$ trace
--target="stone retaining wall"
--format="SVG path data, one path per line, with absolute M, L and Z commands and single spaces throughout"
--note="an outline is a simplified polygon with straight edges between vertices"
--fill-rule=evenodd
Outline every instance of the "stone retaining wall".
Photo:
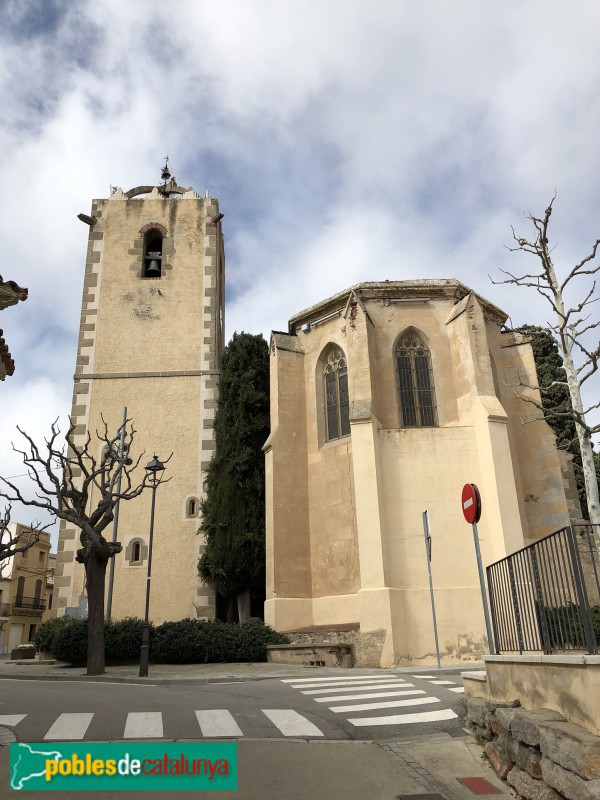
M 465 701 L 466 722 L 471 731 L 486 741 L 485 752 L 497 774 L 510 785 L 512 794 L 518 799 L 531 800 L 600 800 L 600 738 L 577 725 L 569 722 L 558 712 L 548 709 L 527 710 L 518 706 L 518 701 L 498 703 L 472 696 Z
M 323 628 L 305 629 L 294 631 L 284 631 L 294 644 L 311 645 L 350 645 L 352 649 L 354 666 L 365 668 L 380 668 L 381 655 L 386 636 L 385 629 L 378 630 L 361 633 L 357 626 L 349 626 L 344 630 L 342 625 L 337 628 Z

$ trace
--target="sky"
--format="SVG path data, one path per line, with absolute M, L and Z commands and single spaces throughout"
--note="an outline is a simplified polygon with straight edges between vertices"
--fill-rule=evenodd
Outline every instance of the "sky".
M 29 289 L 28 300 L 2 312 L 0 324 L 16 364 L 15 374 L 0 384 L 0 475 L 23 475 L 23 466 L 9 444 L 18 441 L 17 424 L 41 441 L 55 418 L 65 419 L 70 410 L 88 229 L 75 215 L 90 212 L 92 198 L 108 198 L 111 188 L 158 183 L 166 154 L 178 183 L 219 199 L 226 249 L 226 333 L 284 330 L 293 314 L 359 281 L 456 278 L 505 310 L 514 325 L 548 323 L 552 311 L 534 291 L 492 284 L 502 269 L 527 270 L 533 265 L 526 255 L 510 252 L 511 226 L 529 236 L 528 210 L 540 216 L 556 191 L 551 233 L 559 275 L 587 254 L 600 232 L 600 100 L 599 83 L 600 6 L 592 0 L 570 4 L 529 1 L 434 0 L 221 0 L 216 2 L 141 0 L 3 0 L 0 34 L 0 170 L 4 187 L 0 228 L 6 258 L 0 275 Z M 35 516 L 21 508 L 13 518 L 28 524 Z

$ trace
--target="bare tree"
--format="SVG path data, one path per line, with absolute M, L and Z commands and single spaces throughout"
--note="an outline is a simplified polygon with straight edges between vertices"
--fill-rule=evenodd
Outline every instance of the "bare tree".
M 600 355 L 600 342 L 596 338 L 600 323 L 600 318 L 589 312 L 589 307 L 600 299 L 600 295 L 596 290 L 596 277 L 600 272 L 600 263 L 594 263 L 600 242 L 600 238 L 593 244 L 590 253 L 573 266 L 562 280 L 557 277 L 551 254 L 554 249 L 549 245 L 548 228 L 556 193 L 541 219 L 527 214 L 534 227 L 534 235 L 530 240 L 518 235 L 511 229 L 517 246 L 507 248 L 514 252 L 523 252 L 535 256 L 539 263 L 538 271 L 516 275 L 502 269 L 507 278 L 493 283 L 514 285 L 533 288 L 548 301 L 553 310 L 555 322 L 548 325 L 557 340 L 566 376 L 566 382 L 556 381 L 551 385 L 562 385 L 568 388 L 572 409 L 561 412 L 549 412 L 536 399 L 529 396 L 524 398 L 543 412 L 559 417 L 570 416 L 574 421 L 581 453 L 582 465 L 590 521 L 595 525 L 597 541 L 600 548 L 600 508 L 598 484 L 595 468 L 592 441 L 592 436 L 600 431 L 600 424 L 591 424 L 590 413 L 600 408 L 599 401 L 583 407 L 581 388 L 598 370 Z M 579 300 L 569 307 L 565 301 L 565 292 L 572 289 L 572 281 L 582 278 L 584 283 Z M 538 389 L 525 382 L 520 382 L 522 388 Z
M 51 526 L 51 522 L 41 527 L 39 522 L 35 522 L 24 531 L 13 534 L 10 529 L 11 517 L 11 505 L 9 503 L 0 517 L 0 577 L 2 577 L 3 568 L 8 560 L 8 559 L 17 554 L 25 552 L 39 541 L 41 533 Z
M 89 432 L 84 445 L 75 445 L 74 440 L 75 423 L 70 419 L 70 426 L 64 438 L 65 444 L 59 442 L 60 431 L 55 420 L 51 427 L 51 434 L 41 450 L 27 433 L 18 427 L 18 431 L 27 442 L 23 451 L 13 445 L 13 449 L 20 454 L 35 488 L 33 497 L 25 497 L 17 486 L 1 476 L 0 496 L 11 502 L 37 507 L 79 528 L 81 548 L 77 550 L 76 560 L 84 564 L 88 599 L 88 642 L 87 675 L 99 675 L 105 672 L 104 641 L 104 601 L 107 562 L 122 550 L 121 543 L 107 540 L 102 533 L 112 521 L 117 502 L 132 499 L 140 495 L 148 484 L 147 474 L 137 484 L 131 479 L 144 454 L 133 463 L 127 454 L 131 452 L 135 431 L 128 419 L 125 424 L 124 448 L 120 449 L 122 425 L 114 436 L 110 436 L 105 421 L 103 433 L 95 432 L 98 440 L 104 443 L 101 457 L 97 460 L 90 451 L 91 439 Z M 116 488 L 121 474 L 121 489 Z

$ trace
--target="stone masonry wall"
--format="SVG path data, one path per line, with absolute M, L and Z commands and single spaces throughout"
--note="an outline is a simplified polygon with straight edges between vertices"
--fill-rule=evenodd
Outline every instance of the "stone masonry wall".
M 518 702 L 499 704 L 479 698 L 467 698 L 466 703 L 467 725 L 472 732 L 486 741 L 485 752 L 498 776 L 508 783 L 514 798 L 528 800 L 600 800 L 600 739 L 580 726 L 569 722 L 560 713 L 548 709 L 528 710 L 516 706 Z

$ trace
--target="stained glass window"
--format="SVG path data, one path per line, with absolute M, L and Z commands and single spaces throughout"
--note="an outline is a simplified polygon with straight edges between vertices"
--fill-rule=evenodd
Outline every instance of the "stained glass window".
M 397 367 L 400 414 L 401 423 L 402 427 L 432 427 L 437 426 L 436 406 L 430 352 L 416 331 L 408 330 L 401 338 L 396 346 L 395 354 Z
M 334 348 L 329 352 L 323 373 L 324 377 L 325 410 L 326 424 L 326 440 L 333 440 L 350 434 L 348 381 L 346 360 L 343 352 L 339 348 Z

